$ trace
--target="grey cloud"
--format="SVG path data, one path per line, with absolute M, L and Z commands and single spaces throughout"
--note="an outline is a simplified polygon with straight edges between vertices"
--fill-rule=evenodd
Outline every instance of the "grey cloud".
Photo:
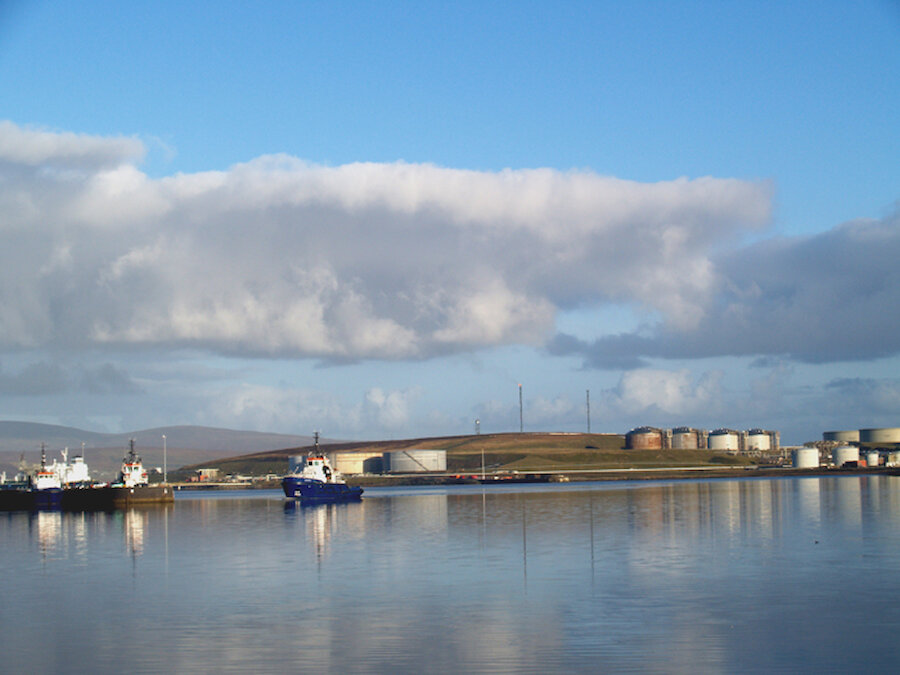
M 35 396 L 59 394 L 69 390 L 71 384 L 68 372 L 59 365 L 43 361 L 27 365 L 17 373 L 7 373 L 0 371 L 0 393 L 17 396 Z
M 44 360 L 30 363 L 15 372 L 10 372 L 0 368 L 0 394 L 16 396 L 47 396 L 75 392 L 81 392 L 91 394 L 130 394 L 139 393 L 141 389 L 126 372 L 111 364 L 104 364 L 97 366 L 84 366 L 70 367 Z
M 828 395 L 834 397 L 836 408 L 845 410 L 848 403 L 863 415 L 870 415 L 887 414 L 895 416 L 900 408 L 900 379 L 846 378 L 842 378 L 830 381 L 827 385 Z
M 622 334 L 584 341 L 561 335 L 550 343 L 553 353 L 582 355 L 587 367 L 621 367 L 648 358 L 698 358 L 716 356 L 756 356 L 758 365 L 767 364 L 769 358 L 782 357 L 809 363 L 868 360 L 896 355 L 900 350 L 900 266 L 900 215 L 895 213 L 883 219 L 852 221 L 815 236 L 772 239 L 731 252 L 715 261 L 722 282 L 713 301 L 707 306 L 703 319 L 686 331 L 663 323 L 650 335 Z
M 96 367 L 85 369 L 80 373 L 79 384 L 80 389 L 92 394 L 139 394 L 142 390 L 126 372 L 111 364 L 107 363 Z
M 637 336 L 626 334 L 605 337 L 597 340 L 591 345 L 571 335 L 560 333 L 553 337 L 546 346 L 547 351 L 553 355 L 563 356 L 573 354 L 583 355 L 585 368 L 620 370 L 628 370 L 646 367 L 648 363 L 644 356 L 653 349 L 652 341 Z

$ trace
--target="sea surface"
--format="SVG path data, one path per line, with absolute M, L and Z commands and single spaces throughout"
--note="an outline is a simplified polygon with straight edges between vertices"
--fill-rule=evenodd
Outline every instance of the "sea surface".
M 881 475 L 795 478 L 367 489 L 363 503 L 291 508 L 276 491 L 180 492 L 173 506 L 104 513 L 0 513 L 0 671 L 12 673 L 114 672 L 119 673 L 738 673 L 898 672 L 900 661 L 900 478 Z

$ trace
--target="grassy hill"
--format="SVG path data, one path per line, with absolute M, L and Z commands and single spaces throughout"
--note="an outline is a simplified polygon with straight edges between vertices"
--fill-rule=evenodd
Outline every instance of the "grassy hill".
M 554 433 L 509 433 L 463 436 L 424 438 L 373 442 L 333 443 L 321 446 L 328 452 L 384 452 L 414 449 L 443 449 L 447 451 L 448 472 L 476 472 L 481 470 L 483 453 L 484 466 L 490 471 L 582 471 L 594 469 L 683 467 L 688 466 L 726 466 L 751 464 L 749 458 L 729 456 L 705 450 L 625 450 L 624 436 L 612 434 Z M 286 473 L 289 456 L 306 454 L 312 446 L 302 446 L 275 452 L 256 453 L 208 462 L 201 466 L 219 468 L 223 474 L 260 475 Z M 181 476 L 186 477 L 201 465 L 183 467 Z

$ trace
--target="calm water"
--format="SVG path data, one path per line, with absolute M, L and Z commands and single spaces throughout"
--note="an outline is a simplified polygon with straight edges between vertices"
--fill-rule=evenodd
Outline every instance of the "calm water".
M 900 589 L 900 478 L 874 476 L 500 487 L 369 489 L 362 504 L 288 509 L 277 492 L 181 493 L 173 507 L 106 514 L 0 514 L 0 567 L 4 583 L 0 617 L 0 669 L 4 672 L 586 672 L 895 672 L 900 664 Z

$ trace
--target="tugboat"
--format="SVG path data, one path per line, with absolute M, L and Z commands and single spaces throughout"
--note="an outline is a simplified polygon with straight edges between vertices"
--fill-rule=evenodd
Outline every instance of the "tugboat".
M 135 450 L 135 439 L 130 439 L 129 452 L 124 459 L 117 481 L 110 486 L 112 493 L 112 506 L 117 507 L 128 507 L 141 504 L 162 504 L 174 502 L 174 494 L 171 486 L 165 483 L 149 485 L 148 474 Z
M 32 478 L 31 490 L 34 500 L 34 505 L 37 509 L 60 507 L 62 499 L 62 484 L 58 473 L 55 467 L 47 467 L 46 462 L 46 456 L 45 447 L 42 443 L 41 450 L 41 461 L 40 466 Z
M 0 483 L 0 511 L 34 510 L 39 509 L 52 509 L 61 507 L 63 492 L 61 482 L 55 464 L 47 467 L 45 447 L 42 443 L 40 467 L 31 475 L 23 458 L 20 464 L 20 471 L 15 481 Z
M 356 486 L 348 486 L 339 472 L 334 470 L 325 456 L 319 449 L 319 436 L 317 431 L 314 435 L 315 445 L 314 451 L 307 456 L 305 464 L 283 478 L 282 485 L 285 496 L 289 499 L 299 500 L 301 504 L 334 503 L 341 502 L 358 501 L 362 498 L 363 488 Z
M 115 487 L 120 487 L 133 488 L 139 486 L 145 486 L 149 484 L 148 475 L 142 464 L 140 457 L 135 453 L 135 443 L 134 439 L 130 439 L 129 453 L 125 457 L 117 480 L 114 484 Z

